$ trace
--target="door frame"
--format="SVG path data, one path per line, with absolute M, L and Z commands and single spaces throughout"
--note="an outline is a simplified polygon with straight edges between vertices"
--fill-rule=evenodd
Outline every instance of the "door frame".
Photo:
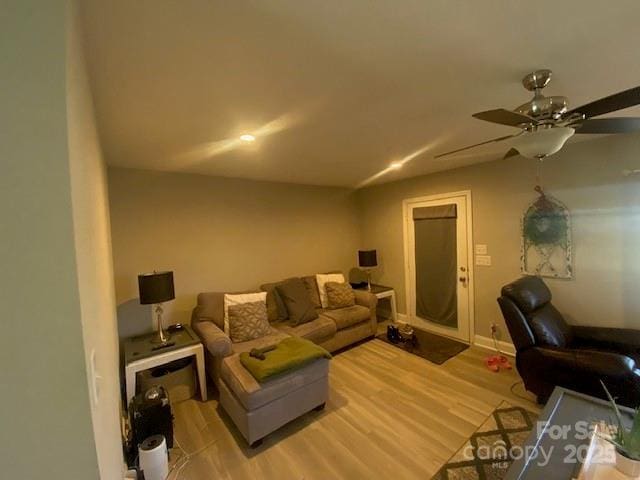
M 409 323 L 416 321 L 416 318 L 411 318 L 412 309 L 410 305 L 415 304 L 415 285 L 411 286 L 412 278 L 410 267 L 410 256 L 416 252 L 410 252 L 409 229 L 409 222 L 414 220 L 409 218 L 412 204 L 440 200 L 446 200 L 453 197 L 465 197 L 466 201 L 467 247 L 467 279 L 469 302 L 468 308 L 469 312 L 469 338 L 461 341 L 466 341 L 471 344 L 475 336 L 475 297 L 474 293 L 475 287 L 473 237 L 472 197 L 471 190 L 464 190 L 460 191 L 410 198 L 403 200 L 403 236 L 404 258 L 405 282 L 405 306 Z

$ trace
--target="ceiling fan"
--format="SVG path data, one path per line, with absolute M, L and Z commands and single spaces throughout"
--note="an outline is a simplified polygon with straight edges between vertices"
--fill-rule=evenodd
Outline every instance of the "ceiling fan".
M 504 158 L 519 154 L 525 157 L 541 159 L 558 152 L 573 134 L 613 134 L 640 131 L 640 118 L 628 117 L 604 118 L 600 119 L 592 118 L 640 104 L 640 86 L 636 87 L 608 96 L 571 110 L 568 109 L 568 99 L 563 96 L 544 96 L 542 90 L 551 82 L 552 70 L 543 69 L 532 72 L 522 79 L 523 86 L 535 94 L 532 100 L 512 110 L 497 109 L 476 113 L 473 117 L 482 120 L 518 128 L 519 132 L 450 151 L 434 156 L 437 158 L 457 153 L 483 145 L 511 140 L 512 147 L 507 153 Z

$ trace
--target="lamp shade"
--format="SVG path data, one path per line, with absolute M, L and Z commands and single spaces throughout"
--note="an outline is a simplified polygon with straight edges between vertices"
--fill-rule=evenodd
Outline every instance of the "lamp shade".
M 138 281 L 140 301 L 141 304 L 155 304 L 164 302 L 175 298 L 173 276 L 173 271 L 160 272 L 146 273 L 138 275 Z
M 376 250 L 359 250 L 358 253 L 359 267 L 373 267 L 377 266 L 377 254 Z

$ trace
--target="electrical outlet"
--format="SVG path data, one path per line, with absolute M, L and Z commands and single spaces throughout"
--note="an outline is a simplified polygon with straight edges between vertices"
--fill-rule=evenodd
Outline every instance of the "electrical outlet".
M 488 249 L 486 244 L 476 244 L 475 247 L 475 254 L 478 255 L 485 255 L 488 253 Z
M 491 260 L 491 256 L 485 255 L 476 255 L 475 260 L 475 264 L 479 266 L 491 266 L 492 262 Z

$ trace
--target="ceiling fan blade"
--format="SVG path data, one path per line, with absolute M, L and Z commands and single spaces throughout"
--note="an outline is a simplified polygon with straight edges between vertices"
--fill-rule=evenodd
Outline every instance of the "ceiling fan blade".
M 619 117 L 615 118 L 590 119 L 577 123 L 574 127 L 577 134 L 605 134 L 630 133 L 640 131 L 640 118 L 634 117 Z
M 640 104 L 640 86 L 638 86 L 603 98 L 574 109 L 566 113 L 565 117 L 575 113 L 581 113 L 587 118 L 594 117 Z
M 449 155 L 457 153 L 477 147 L 488 144 L 503 141 L 520 135 L 520 133 L 516 133 L 518 134 L 505 136 L 493 139 L 476 144 L 468 146 L 454 150 L 434 156 L 434 158 L 438 158 Z
M 521 154 L 515 148 L 511 148 L 504 156 L 503 159 L 505 159 Z
M 536 123 L 535 119 L 525 115 L 504 109 L 495 109 L 476 113 L 472 115 L 475 118 L 494 123 L 517 127 L 523 124 L 534 124 Z

